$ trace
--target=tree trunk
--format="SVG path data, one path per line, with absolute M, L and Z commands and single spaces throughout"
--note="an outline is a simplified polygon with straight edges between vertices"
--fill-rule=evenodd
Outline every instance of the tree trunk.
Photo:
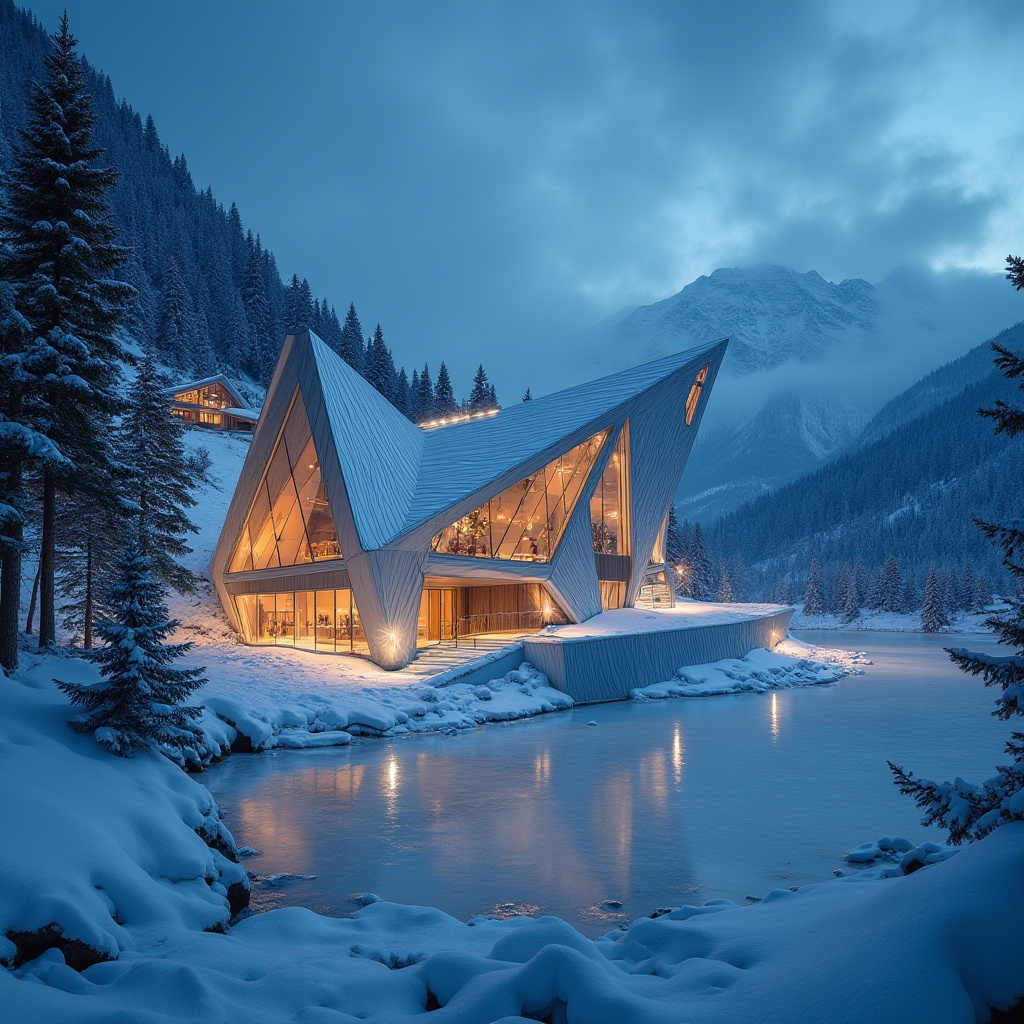
M 38 596 L 40 580 L 40 567 L 37 567 L 30 598 L 30 602 L 26 622 L 26 634 L 31 635 L 33 631 L 33 624 Z
M 18 667 L 18 621 L 21 593 L 23 524 L 19 521 L 11 523 L 6 533 L 8 540 L 0 553 L 0 669 L 10 673 Z M 12 458 L 6 463 L 7 487 L 2 497 L 5 503 L 16 506 L 22 487 L 22 468 L 20 459 Z
M 0 667 L 6 672 L 12 672 L 18 667 L 18 617 L 20 609 L 21 574 L 22 574 L 20 542 L 22 538 L 22 525 L 13 523 L 7 532 L 12 544 L 4 547 L 0 564 Z
M 86 584 L 84 614 L 83 641 L 84 650 L 92 650 L 94 643 L 93 624 L 94 612 L 92 543 L 88 540 L 86 550 Z
M 51 470 L 44 473 L 42 530 L 40 562 L 40 611 L 39 648 L 45 648 L 55 645 L 55 524 L 56 482 Z

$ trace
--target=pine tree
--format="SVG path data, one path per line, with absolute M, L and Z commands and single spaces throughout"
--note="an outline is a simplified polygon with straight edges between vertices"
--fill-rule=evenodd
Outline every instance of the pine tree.
M 726 568 L 723 563 L 720 568 L 715 600 L 719 603 L 731 603 L 733 599 L 729 576 Z
M 737 551 L 730 560 L 729 575 L 732 593 L 732 599 L 737 602 L 747 601 L 747 572 L 742 554 Z
M 689 587 L 690 595 L 697 601 L 710 601 L 714 590 L 712 579 L 710 560 L 706 549 L 700 522 L 695 525 L 689 552 L 690 583 Z
M 172 260 L 165 271 L 160 295 L 155 336 L 158 349 L 168 365 L 187 371 L 194 369 L 195 359 L 194 346 L 197 331 L 192 314 L 190 302 L 176 262 Z
M 854 622 L 860 615 L 860 606 L 858 596 L 858 589 L 857 585 L 856 574 L 852 573 L 847 578 L 847 583 L 845 592 L 843 596 L 842 612 L 842 622 L 847 623 Z
M 455 400 L 452 386 L 446 365 L 442 360 L 434 390 L 434 415 L 438 417 L 447 417 L 458 411 L 458 406 Z
M 822 597 L 821 591 L 822 587 L 820 565 L 816 558 L 811 561 L 805 594 L 803 610 L 803 615 L 815 616 L 823 614 Z
M 265 384 L 269 383 L 274 367 L 276 347 L 273 336 L 273 318 L 265 287 L 261 250 L 257 240 L 248 257 L 241 296 L 247 322 L 250 346 L 241 366 L 253 379 Z
M 949 625 L 945 605 L 942 598 L 934 565 L 930 566 L 927 575 L 921 613 L 921 627 L 924 632 L 932 633 L 939 632 Z
M 181 755 L 201 744 L 203 735 L 197 723 L 202 707 L 182 705 L 184 700 L 206 681 L 203 668 L 175 668 L 170 664 L 194 646 L 190 643 L 168 644 L 164 641 L 179 625 L 169 615 L 161 585 L 151 572 L 151 563 L 134 542 L 127 547 L 120 561 L 111 594 L 112 617 L 99 620 L 96 632 L 106 644 L 86 656 L 99 665 L 102 681 L 93 685 L 55 680 L 59 688 L 84 712 L 68 722 L 76 732 L 91 733 L 100 744 L 117 756 L 129 756 L 143 748 L 160 746 Z
M 533 397 L 530 388 L 528 387 L 525 392 L 522 399 L 523 402 L 527 402 L 532 401 Z
M 882 610 L 893 613 L 897 613 L 903 611 L 902 596 L 902 580 L 898 564 L 894 556 L 890 554 L 886 559 L 881 572 L 881 578 Z
M 391 402 L 394 398 L 397 379 L 392 355 L 385 343 L 381 327 L 378 323 L 366 351 L 363 371 L 366 381 Z
M 342 326 L 338 350 L 339 355 L 354 369 L 359 373 L 363 373 L 363 359 L 364 341 L 362 329 L 353 303 L 351 303 Z
M 977 786 L 960 778 L 939 784 L 920 778 L 889 762 L 901 793 L 912 796 L 924 813 L 923 824 L 947 827 L 951 843 L 957 844 L 981 838 L 1008 821 L 1024 819 L 1024 731 L 1014 730 L 1004 749 L 1011 762 L 997 767 L 996 775 Z M 981 677 L 986 686 L 998 686 L 1002 692 L 996 699 L 995 716 L 1004 722 L 1024 715 L 1024 602 L 1019 591 L 1006 610 L 990 617 L 987 622 L 1011 656 L 997 656 L 949 648 L 950 659 L 962 670 Z M 1024 583 L 1024 567 L 1018 555 L 1024 547 L 1024 530 L 1019 519 L 1002 524 L 980 520 L 974 520 L 988 539 L 1001 547 L 1004 567 L 1019 584 Z M 981 414 L 995 421 L 995 431 L 1014 437 L 1024 431 L 1024 406 L 998 401 Z M 995 344 L 996 365 L 1007 379 L 1020 382 L 1019 387 L 1024 391 L 1024 359 Z M 1024 288 L 1024 259 L 1009 257 L 1007 277 L 1018 291 Z M 1018 465 L 1016 480 L 1020 479 L 1021 469 Z
M 27 121 L 8 181 L 7 202 L 0 224 L 8 249 L 3 278 L 15 284 L 14 301 L 23 332 L 17 357 L 19 378 L 7 390 L 5 405 L 18 411 L 9 421 L 22 423 L 52 441 L 73 466 L 65 480 L 86 474 L 105 449 L 101 441 L 119 404 L 116 392 L 122 351 L 115 332 L 132 290 L 115 277 L 127 254 L 116 242 L 116 231 L 110 219 L 106 196 L 118 180 L 115 169 L 95 166 L 102 152 L 90 141 L 96 118 L 65 13 L 45 62 L 46 80 L 33 88 Z M 62 483 L 53 467 L 43 468 L 39 643 L 43 647 L 55 642 L 55 542 L 58 486 Z
M 902 610 L 905 612 L 910 612 L 918 608 L 919 604 L 919 598 L 918 589 L 914 572 L 912 567 L 908 572 L 903 588 L 901 600 Z
M 435 418 L 436 414 L 435 410 L 434 387 L 430 375 L 428 365 L 425 363 L 419 378 L 419 394 L 417 403 L 418 415 L 418 422 L 426 422 Z
M 392 403 L 398 411 L 408 418 L 411 418 L 410 411 L 410 387 L 407 373 L 403 366 L 398 374 L 392 399 Z
M 158 580 L 185 595 L 195 590 L 195 575 L 179 561 L 192 550 L 185 541 L 186 535 L 199 533 L 186 511 L 197 504 L 191 492 L 192 480 L 185 455 L 184 437 L 185 429 L 181 420 L 170 415 L 170 404 L 164 390 L 173 383 L 158 370 L 151 353 L 147 352 L 139 366 L 137 375 L 130 388 L 128 409 L 122 420 L 120 435 L 120 455 L 129 477 L 125 495 L 137 509 L 139 518 L 139 551 L 150 559 L 152 573 Z
M 483 411 L 492 407 L 491 400 L 491 391 L 487 374 L 481 363 L 474 376 L 473 382 L 469 399 L 469 407 L 471 411 Z
M 968 558 L 965 563 L 961 579 L 960 594 L 960 609 L 969 612 L 975 610 L 976 584 L 975 574 L 971 560 Z
M 854 583 L 856 590 L 856 599 L 858 610 L 866 602 L 868 595 L 868 587 L 866 571 L 862 557 L 858 556 L 854 567 L 853 574 Z

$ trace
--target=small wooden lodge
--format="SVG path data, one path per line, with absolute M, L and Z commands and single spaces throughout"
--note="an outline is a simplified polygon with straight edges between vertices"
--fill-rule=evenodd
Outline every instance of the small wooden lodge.
M 221 373 L 198 380 L 177 384 L 162 392 L 172 398 L 171 413 L 190 426 L 197 426 L 216 430 L 253 432 L 261 411 L 248 408 L 236 387 Z

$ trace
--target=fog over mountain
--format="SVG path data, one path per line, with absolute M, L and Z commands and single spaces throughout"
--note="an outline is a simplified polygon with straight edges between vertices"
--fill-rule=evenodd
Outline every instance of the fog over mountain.
M 850 444 L 867 422 L 888 400 L 932 370 L 1016 321 L 1021 309 L 1000 275 L 957 272 L 934 273 L 900 266 L 875 285 L 860 279 L 829 282 L 813 271 L 802 273 L 777 265 L 722 269 L 700 278 L 665 300 L 608 317 L 585 340 L 601 371 L 610 371 L 723 337 L 730 337 L 730 346 L 677 498 L 681 515 L 703 520 L 726 513 L 747 499 L 815 468 Z

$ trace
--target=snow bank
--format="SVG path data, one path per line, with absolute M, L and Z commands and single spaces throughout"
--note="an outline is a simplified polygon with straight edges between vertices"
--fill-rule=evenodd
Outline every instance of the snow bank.
M 299 651 L 286 652 L 240 647 L 218 650 L 207 645 L 190 657 L 205 665 L 210 682 L 193 698 L 206 707 L 201 723 L 207 738 L 208 753 L 217 756 L 229 749 L 259 751 L 273 748 L 345 745 L 355 736 L 391 736 L 414 732 L 447 732 L 473 728 L 482 723 L 522 718 L 572 707 L 569 696 L 549 686 L 547 678 L 526 664 L 484 685 L 459 683 L 437 686 L 402 677 L 389 685 L 365 682 L 361 660 L 344 657 L 329 658 Z
M 680 668 L 673 679 L 632 690 L 631 699 L 640 701 L 673 697 L 708 696 L 746 692 L 764 692 L 792 687 L 832 683 L 847 675 L 862 672 L 858 665 L 867 663 L 863 656 L 844 651 L 815 647 L 787 638 L 772 651 L 756 648 L 741 659 L 730 659 L 708 664 Z
M 593 942 L 557 918 L 458 921 L 436 910 L 374 901 L 349 919 L 327 919 L 295 907 L 248 918 L 224 935 L 177 931 L 156 947 L 134 951 L 75 975 L 54 951 L 13 973 L 0 972 L 0 1003 L 10 1019 L 84 1022 L 196 1020 L 397 1022 L 422 1019 L 427 1010 L 438 1024 L 465 1024 L 532 1019 L 609 1024 L 727 1024 L 755 1020 L 763 1024 L 850 1024 L 886 1020 L 949 1022 L 988 1020 L 988 1007 L 1007 1007 L 1024 992 L 1024 824 L 1013 823 L 950 859 L 902 878 L 842 878 L 795 891 L 777 890 L 752 907 L 739 907 L 725 901 L 675 909 Z
M 138 944 L 140 936 L 160 937 L 181 928 L 204 929 L 226 926 L 230 916 L 229 892 L 238 907 L 249 884 L 242 868 L 230 860 L 235 847 L 209 792 L 160 755 L 146 754 L 119 760 L 99 747 L 91 737 L 76 735 L 65 725 L 73 710 L 51 682 L 53 674 L 86 682 L 97 678 L 94 666 L 77 660 L 27 656 L 19 680 L 0 679 L 0 805 L 3 809 L 3 840 L 0 844 L 0 936 L 0 958 L 8 962 L 16 956 L 11 933 L 26 933 L 17 943 L 21 949 L 48 939 L 28 936 L 52 925 L 53 941 L 83 943 L 82 957 L 113 956 Z

